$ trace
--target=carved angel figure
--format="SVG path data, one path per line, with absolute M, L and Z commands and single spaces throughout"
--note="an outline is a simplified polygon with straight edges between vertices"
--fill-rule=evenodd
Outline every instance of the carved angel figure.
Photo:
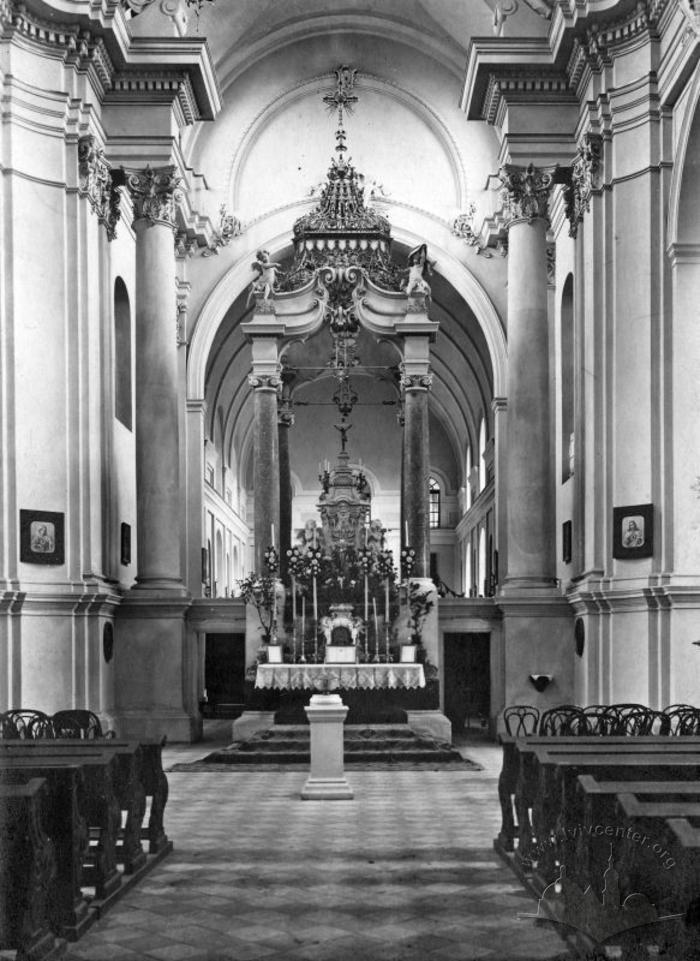
M 267 300 L 271 299 L 277 279 L 277 271 L 281 268 L 281 264 L 271 261 L 269 251 L 265 250 L 259 250 L 256 255 L 256 260 L 251 266 L 257 275 L 251 286 L 248 298 L 248 305 L 255 298 L 259 298 L 263 300 Z
M 422 244 L 411 251 L 408 256 L 408 277 L 405 288 L 407 296 L 416 294 L 430 295 L 431 288 L 426 279 L 426 275 L 431 276 L 435 263 L 428 259 L 426 244 Z

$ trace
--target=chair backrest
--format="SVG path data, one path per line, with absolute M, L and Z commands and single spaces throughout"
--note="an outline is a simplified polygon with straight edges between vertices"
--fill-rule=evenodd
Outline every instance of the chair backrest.
M 610 736 L 615 733 L 619 722 L 619 717 L 614 708 L 608 705 L 591 705 L 582 709 L 585 716 L 589 735 Z
M 52 720 L 56 738 L 80 738 L 88 740 L 104 738 L 106 735 L 103 731 L 101 723 L 97 715 L 86 709 L 61 710 L 53 715 Z
M 29 709 L 13 709 L 6 712 L 5 716 L 9 718 L 17 731 L 20 738 L 25 739 L 53 738 L 53 730 L 50 717 L 41 711 Z
M 700 708 L 692 708 L 683 714 L 677 733 L 681 736 L 696 736 L 700 735 Z
M 635 736 L 668 735 L 670 726 L 669 718 L 664 714 L 651 708 L 647 707 L 627 712 L 620 717 L 620 734 Z
M 12 719 L 7 714 L 3 713 L 0 716 L 0 739 L 17 739 L 20 737 L 19 732 Z
M 581 707 L 574 705 L 561 705 L 545 711 L 541 716 L 538 733 L 543 736 L 579 736 L 586 735 L 589 729 L 586 717 Z
M 697 709 L 688 704 L 673 704 L 664 708 L 662 713 L 668 718 L 669 735 L 677 735 L 681 734 L 684 720 L 687 715 L 692 715 Z
M 535 707 L 528 705 L 515 705 L 504 708 L 503 718 L 507 734 L 513 736 L 521 737 L 531 735 L 537 732 L 540 715 L 539 710 Z

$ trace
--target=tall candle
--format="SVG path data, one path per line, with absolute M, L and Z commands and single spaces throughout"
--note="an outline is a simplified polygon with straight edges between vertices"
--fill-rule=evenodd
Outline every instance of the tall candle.
M 302 606 L 301 627 L 302 649 L 302 657 L 304 652 L 305 628 L 305 595 L 302 594 Z
M 364 533 L 365 537 L 365 548 L 367 548 L 368 544 L 368 527 L 369 526 L 365 525 Z
M 404 527 L 404 538 L 405 536 L 404 546 L 408 546 L 409 544 L 408 526 L 408 522 L 406 521 L 405 520 Z
M 365 631 L 367 631 L 368 623 L 368 577 L 365 573 L 364 580 L 364 609 Z
M 378 628 L 378 620 L 376 603 L 376 599 L 374 596 L 372 600 L 375 631 L 375 639 L 378 639 L 379 635 Z
M 385 581 L 385 621 L 388 628 L 389 622 L 389 603 L 390 593 L 389 578 L 387 577 Z
M 274 549 L 275 545 L 275 527 L 273 522 L 271 525 L 271 545 Z
M 313 578 L 313 605 L 314 627 L 314 631 L 318 630 L 317 629 L 318 616 L 317 601 L 317 580 L 315 576 Z
M 296 628 L 297 609 L 296 598 L 296 589 L 295 578 L 293 574 L 291 579 L 292 589 L 292 596 L 293 618 L 293 624 Z

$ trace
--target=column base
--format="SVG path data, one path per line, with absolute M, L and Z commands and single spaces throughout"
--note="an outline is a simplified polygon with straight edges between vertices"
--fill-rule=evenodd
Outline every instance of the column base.
M 301 791 L 301 799 L 306 800 L 350 800 L 354 798 L 354 793 L 345 777 L 337 778 L 315 778 L 310 775 Z
M 191 743 L 199 739 L 199 732 L 196 718 L 185 713 L 159 711 L 156 707 L 155 709 L 117 711 L 112 715 L 118 736 L 123 739 L 142 739 L 151 740 L 165 737 L 168 743 Z

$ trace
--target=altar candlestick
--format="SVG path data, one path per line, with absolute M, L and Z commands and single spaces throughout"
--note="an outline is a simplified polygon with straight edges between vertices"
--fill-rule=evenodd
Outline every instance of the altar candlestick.
M 301 628 L 301 662 L 305 663 L 306 659 L 305 658 L 305 601 L 306 600 L 305 595 L 302 594 L 302 605 Z
M 271 545 L 274 549 L 275 545 L 275 530 L 274 523 L 272 523 L 271 526 Z
M 375 597 L 372 598 L 373 612 L 374 624 L 375 632 L 375 652 L 374 661 L 377 662 L 379 661 L 379 639 L 378 620 L 376 603 L 376 599 Z
M 364 545 L 366 549 L 368 545 L 368 527 L 365 523 L 364 534 Z
M 313 607 L 314 623 L 313 627 L 314 635 L 314 662 L 317 663 L 318 659 L 318 615 L 317 592 L 317 580 L 315 576 L 313 578 Z
M 385 620 L 388 626 L 389 620 L 390 589 L 389 579 L 388 576 L 385 580 Z
M 404 523 L 404 547 L 407 547 L 409 544 L 408 525 L 408 523 L 406 520 Z

